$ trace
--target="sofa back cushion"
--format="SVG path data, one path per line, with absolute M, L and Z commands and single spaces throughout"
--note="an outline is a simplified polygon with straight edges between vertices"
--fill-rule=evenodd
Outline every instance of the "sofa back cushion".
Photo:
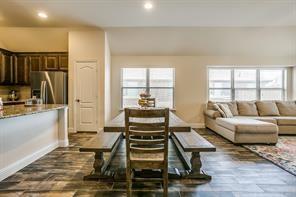
M 276 104 L 278 108 L 280 115 L 285 116 L 296 116 L 296 103 L 293 101 L 276 101 Z
M 275 102 L 273 101 L 256 101 L 256 103 L 259 115 L 262 116 L 279 116 L 280 114 L 277 106 Z
M 237 103 L 239 115 L 242 116 L 258 116 L 258 113 L 257 108 L 255 102 L 251 101 L 250 102 L 244 101 L 238 101 Z

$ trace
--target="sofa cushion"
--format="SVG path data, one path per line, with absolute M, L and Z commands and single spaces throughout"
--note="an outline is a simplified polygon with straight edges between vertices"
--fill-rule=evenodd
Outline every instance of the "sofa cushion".
M 235 101 L 231 101 L 233 102 L 228 102 L 226 103 L 228 106 L 233 116 L 235 116 L 239 115 L 239 114 L 237 106 L 237 102 Z
M 234 118 L 242 118 L 246 119 L 245 118 L 257 120 L 265 122 L 274 123 L 272 124 L 277 124 L 277 121 L 275 116 L 247 116 L 249 117 L 243 116 L 237 116 Z
M 285 116 L 296 116 L 296 105 L 294 101 L 277 101 L 276 104 L 280 113 L 280 115 Z
M 218 104 L 218 105 L 221 111 L 222 110 L 223 111 L 222 116 L 225 118 L 232 118 L 233 116 L 231 110 L 230 110 L 228 105 L 227 104 L 223 104 L 222 103 Z
M 239 101 L 241 102 L 237 102 L 238 110 L 240 116 L 258 116 L 258 113 L 257 108 L 255 102 Z
M 205 110 L 204 114 L 209 117 L 213 119 L 215 119 L 219 117 L 221 117 L 221 115 L 219 111 L 213 110 Z
M 281 116 L 283 117 L 276 117 L 277 123 L 279 126 L 287 126 L 285 125 L 289 126 L 287 125 L 292 126 L 296 126 L 296 117 L 292 117 L 284 116 L 286 117 Z
M 256 103 L 259 115 L 262 116 L 278 116 L 280 115 L 279 111 L 275 102 L 271 101 L 256 101 Z
M 277 125 L 270 123 L 252 119 L 245 118 L 217 118 L 216 120 L 217 124 L 232 131 L 236 133 L 252 133 L 256 134 L 261 133 L 259 134 L 266 133 L 276 133 L 278 132 L 278 128 Z
M 210 110 L 216 110 L 216 106 L 215 108 L 216 102 L 210 101 L 208 101 L 207 105 L 207 109 Z

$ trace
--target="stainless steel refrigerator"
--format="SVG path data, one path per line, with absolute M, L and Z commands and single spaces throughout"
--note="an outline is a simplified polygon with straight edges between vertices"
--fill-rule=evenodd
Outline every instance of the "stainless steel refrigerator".
M 41 71 L 41 72 L 34 71 L 30 73 L 31 89 L 31 95 L 42 99 L 44 104 L 67 104 L 68 102 L 68 89 L 67 73 L 63 72 L 49 72 L 45 71 L 45 72 Z

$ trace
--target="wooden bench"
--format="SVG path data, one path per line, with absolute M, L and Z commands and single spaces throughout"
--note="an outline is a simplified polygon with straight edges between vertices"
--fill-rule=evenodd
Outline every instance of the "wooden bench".
M 209 142 L 201 136 L 195 131 L 191 129 L 191 132 L 174 132 L 171 136 L 172 139 L 177 148 L 178 152 L 180 155 L 180 157 L 183 162 L 186 169 L 186 174 L 182 177 L 187 178 L 209 179 L 211 179 L 211 176 L 207 175 L 203 172 L 201 171 L 202 163 L 200 157 L 200 152 L 215 152 L 216 148 Z M 191 154 L 191 158 L 188 154 L 189 151 Z
M 94 158 L 95 156 L 95 160 L 93 166 L 94 170 L 91 173 L 91 174 L 84 177 L 85 180 L 92 179 L 99 179 L 112 178 L 114 173 L 110 172 L 106 172 L 106 169 L 110 163 L 122 139 L 122 133 L 114 132 L 108 132 L 108 133 L 101 131 L 94 137 L 85 145 L 78 150 L 81 152 L 93 152 L 95 153 Z
M 190 132 L 191 128 L 189 124 L 186 123 L 177 116 L 174 113 L 170 112 L 169 117 L 169 131 L 172 132 Z M 125 131 L 124 112 L 122 112 L 112 120 L 106 124 L 104 128 L 104 132 L 125 132 Z M 157 119 L 154 120 L 157 121 Z

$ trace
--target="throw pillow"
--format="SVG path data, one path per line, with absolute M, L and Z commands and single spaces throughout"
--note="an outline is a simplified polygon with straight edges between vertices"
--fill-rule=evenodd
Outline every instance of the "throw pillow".
M 239 115 L 237 106 L 237 102 L 235 101 L 231 101 L 233 102 L 228 102 L 226 103 L 228 106 L 233 116 L 238 116 Z
M 233 115 L 228 105 L 229 104 L 219 104 L 220 109 L 224 112 L 224 116 L 222 117 L 227 118 L 232 118 L 233 116 Z
M 214 110 L 220 111 L 219 112 L 223 118 L 224 117 L 226 116 L 224 112 L 220 107 L 218 104 L 214 104 L 213 106 Z

